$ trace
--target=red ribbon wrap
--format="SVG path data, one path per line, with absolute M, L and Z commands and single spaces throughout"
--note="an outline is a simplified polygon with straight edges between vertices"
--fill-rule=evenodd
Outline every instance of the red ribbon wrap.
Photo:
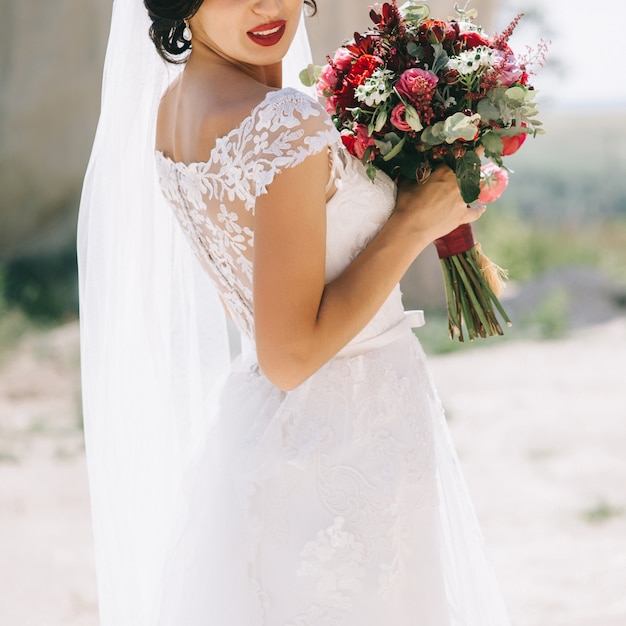
M 439 258 L 443 259 L 466 252 L 475 246 L 475 243 L 471 226 L 470 224 L 462 224 L 454 230 L 443 237 L 435 240 L 434 243 L 436 247 Z

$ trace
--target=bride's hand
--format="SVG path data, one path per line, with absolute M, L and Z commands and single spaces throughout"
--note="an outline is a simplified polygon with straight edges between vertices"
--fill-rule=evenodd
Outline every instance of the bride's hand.
M 469 208 L 462 199 L 455 175 L 449 167 L 441 166 L 434 170 L 427 182 L 419 184 L 412 181 L 401 181 L 398 186 L 398 193 L 396 206 L 394 214 L 406 222 L 406 226 L 422 237 L 432 241 L 449 233 L 461 224 L 472 222 L 478 219 L 484 211 L 484 207 Z

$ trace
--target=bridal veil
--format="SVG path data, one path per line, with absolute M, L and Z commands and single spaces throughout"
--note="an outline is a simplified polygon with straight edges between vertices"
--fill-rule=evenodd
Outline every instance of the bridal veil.
M 100 119 L 83 187 L 78 226 L 78 242 L 83 408 L 96 556 L 101 625 L 106 626 L 141 626 L 153 624 L 171 532 L 176 519 L 175 502 L 182 478 L 208 428 L 212 409 L 211 391 L 228 368 L 230 359 L 225 317 L 214 289 L 195 259 L 158 187 L 154 153 L 156 111 L 161 95 L 180 68 L 161 61 L 148 36 L 150 22 L 141 0 L 115 0 L 104 71 Z M 296 86 L 297 74 L 311 59 L 303 22 L 284 65 L 285 83 Z

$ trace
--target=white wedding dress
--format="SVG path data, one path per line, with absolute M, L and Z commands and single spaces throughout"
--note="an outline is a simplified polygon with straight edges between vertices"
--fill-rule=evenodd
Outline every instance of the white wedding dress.
M 240 125 L 216 143 L 208 162 L 182 165 L 157 152 L 157 167 L 162 189 L 192 247 L 245 339 L 245 348 L 220 386 L 209 434 L 188 474 L 175 535 L 172 539 L 156 622 L 162 626 L 503 626 L 510 623 L 483 552 L 482 541 L 448 433 L 443 412 L 425 366 L 424 355 L 404 311 L 397 286 L 375 317 L 351 343 L 297 389 L 286 393 L 273 386 L 258 368 L 255 356 L 252 290 L 255 200 L 281 172 L 326 149 L 332 166 L 329 189 L 337 189 L 327 205 L 326 279 L 330 281 L 343 270 L 383 225 L 395 204 L 395 184 L 380 172 L 372 185 L 360 163 L 347 154 L 327 114 L 317 102 L 293 89 L 270 92 Z

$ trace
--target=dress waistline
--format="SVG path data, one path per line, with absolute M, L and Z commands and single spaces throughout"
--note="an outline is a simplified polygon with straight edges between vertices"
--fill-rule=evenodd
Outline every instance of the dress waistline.
M 375 336 L 355 343 L 349 343 L 341 350 L 337 354 L 334 358 L 343 358 L 357 356 L 389 345 L 412 329 L 425 325 L 424 314 L 423 310 L 414 310 L 412 311 L 405 311 L 404 316 L 397 324 Z

